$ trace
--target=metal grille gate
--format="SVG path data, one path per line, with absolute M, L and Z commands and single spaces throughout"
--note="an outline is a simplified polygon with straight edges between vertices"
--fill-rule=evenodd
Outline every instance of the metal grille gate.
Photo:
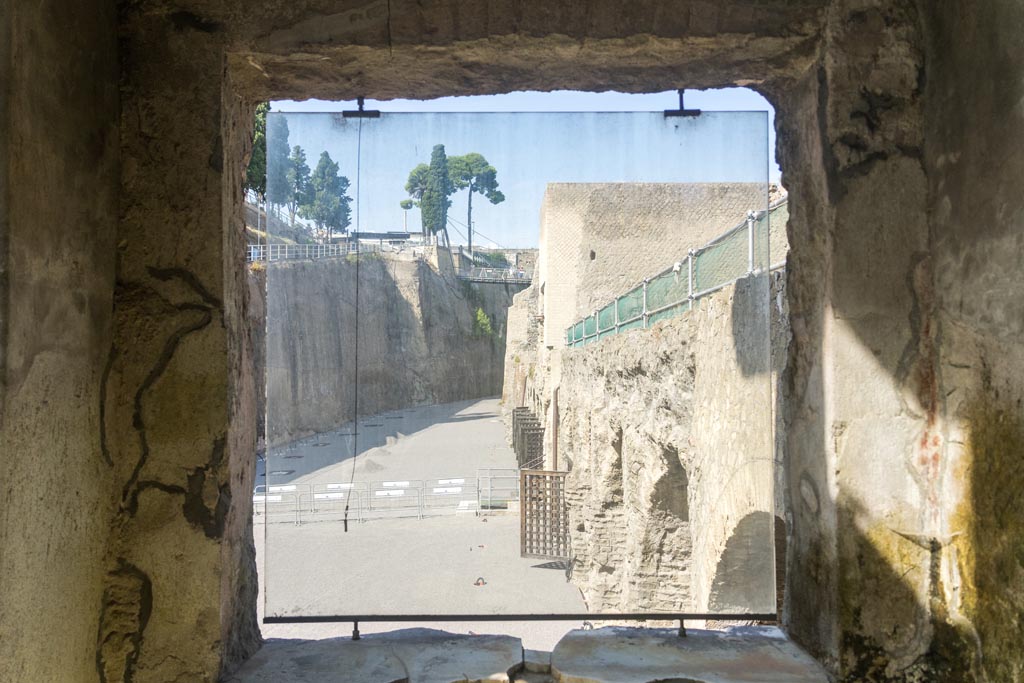
M 520 473 L 521 527 L 521 557 L 551 559 L 567 559 L 569 555 L 568 519 L 565 497 L 565 472 L 523 469 Z
M 513 449 L 516 454 L 519 469 L 531 469 L 544 466 L 543 448 L 544 428 L 533 412 L 529 408 L 522 407 L 512 410 L 512 433 Z

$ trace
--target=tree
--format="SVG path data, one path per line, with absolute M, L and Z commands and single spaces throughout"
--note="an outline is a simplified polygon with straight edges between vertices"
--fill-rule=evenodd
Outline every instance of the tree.
M 267 188 L 267 158 L 266 119 L 270 106 L 268 102 L 264 102 L 257 105 L 255 116 L 253 145 L 244 185 L 245 190 L 253 192 L 262 200 L 266 200 Z
M 405 232 L 408 232 L 407 217 L 408 219 L 408 212 L 414 205 L 414 201 L 410 199 L 404 199 L 399 202 L 400 207 L 403 209 L 403 228 Z
M 329 240 L 334 230 L 343 231 L 350 225 L 351 212 L 350 207 L 351 198 L 346 194 L 350 184 L 348 178 L 339 175 L 339 165 L 330 158 L 329 152 L 323 151 L 317 165 L 310 177 L 306 203 L 300 207 L 300 215 L 314 222 L 318 240 Z
M 403 200 L 410 203 L 410 207 L 413 206 L 419 207 L 426 186 L 426 182 L 429 171 L 429 165 L 421 163 L 416 166 L 410 173 L 409 177 L 405 186 L 406 191 L 413 200 Z M 422 224 L 421 231 L 425 239 L 428 234 L 425 221 L 422 221 L 422 212 L 421 214 L 421 222 Z M 403 203 L 402 208 L 408 210 Z
M 266 200 L 272 206 L 282 207 L 287 202 L 289 194 L 287 174 L 289 166 L 289 147 L 288 143 L 289 133 L 287 119 L 284 114 L 272 113 L 267 116 L 266 153 L 266 168 L 267 172 L 266 191 Z
M 449 174 L 453 191 L 468 189 L 467 227 L 468 233 L 468 250 L 472 261 L 473 255 L 472 232 L 473 228 L 472 217 L 472 201 L 474 192 L 484 195 L 493 205 L 504 201 L 505 197 L 502 192 L 498 190 L 498 182 L 496 178 L 496 169 L 479 153 L 473 152 L 462 156 L 455 156 L 448 159 Z
M 440 232 L 444 233 L 447 243 L 447 211 L 451 204 L 448 198 L 452 191 L 446 153 L 443 145 L 439 144 L 434 146 L 420 201 L 421 216 L 424 232 L 435 235 Z
M 288 167 L 286 171 L 287 197 L 285 202 L 289 212 L 290 226 L 295 227 L 295 216 L 299 207 L 309 203 L 310 170 L 307 164 L 304 150 L 299 146 L 295 146 L 288 160 Z
M 426 186 L 427 178 L 429 171 L 429 165 L 421 163 L 416 166 L 410 173 L 409 177 L 405 186 L 406 192 L 413 198 L 414 204 L 418 206 Z

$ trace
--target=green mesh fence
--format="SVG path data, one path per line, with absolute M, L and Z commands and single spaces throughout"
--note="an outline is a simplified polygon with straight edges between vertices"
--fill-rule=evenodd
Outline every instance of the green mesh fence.
M 695 295 L 725 284 L 745 275 L 748 270 L 748 230 L 741 229 L 726 235 L 699 252 L 694 259 L 694 291 Z
M 673 268 L 649 279 L 645 292 L 642 285 L 632 289 L 584 320 L 577 322 L 567 333 L 567 344 L 572 347 L 579 347 L 619 332 L 645 327 L 689 310 L 691 289 L 688 260 L 684 258 Z M 692 266 L 693 270 L 692 295 L 697 297 L 711 290 L 715 290 L 747 275 L 751 266 L 751 237 L 746 224 L 742 224 L 694 253 Z M 784 202 L 758 218 L 754 223 L 753 250 L 753 269 L 763 270 L 783 262 L 788 252 L 786 225 L 788 218 L 788 203 Z
M 615 311 L 616 302 L 613 301 L 607 305 L 598 312 L 598 317 L 597 322 L 598 330 L 602 332 L 610 329 L 614 329 L 616 316 Z
M 636 288 L 622 296 L 617 300 L 618 312 L 618 318 L 620 323 L 632 320 L 634 318 L 641 316 L 643 312 L 643 293 L 642 288 Z M 620 331 L 624 327 L 620 324 Z
M 656 311 L 670 305 L 677 304 L 682 301 L 687 301 L 689 297 L 688 268 L 685 261 L 681 263 L 678 271 L 670 271 L 649 280 L 647 287 L 647 311 Z
M 674 317 L 688 310 L 688 301 L 683 301 L 667 308 L 661 310 L 648 316 L 648 326 L 662 320 Z
M 788 208 L 788 203 L 784 203 L 771 211 L 769 218 L 770 226 L 769 236 L 770 252 L 769 256 L 771 265 L 776 265 L 786 260 L 788 252 L 788 241 L 786 227 L 789 215 Z

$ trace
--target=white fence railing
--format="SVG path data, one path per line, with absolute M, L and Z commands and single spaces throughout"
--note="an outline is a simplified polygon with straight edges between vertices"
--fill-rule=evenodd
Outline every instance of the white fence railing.
M 469 280 L 495 282 L 507 282 L 529 284 L 531 281 L 531 273 L 525 271 L 512 268 L 496 268 L 474 267 L 465 272 L 458 274 L 460 278 Z
M 380 245 L 368 244 L 346 243 L 342 244 L 270 244 L 248 245 L 247 258 L 248 262 L 314 259 L 345 256 L 358 253 L 369 253 L 381 251 Z

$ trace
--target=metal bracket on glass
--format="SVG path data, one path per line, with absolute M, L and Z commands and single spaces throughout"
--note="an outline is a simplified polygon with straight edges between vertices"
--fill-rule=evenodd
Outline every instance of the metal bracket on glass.
M 684 103 L 684 89 L 678 89 L 679 103 L 679 109 L 675 110 L 664 110 L 664 116 L 669 117 L 698 117 L 702 113 L 700 109 L 686 109 Z
M 343 117 L 348 118 L 379 118 L 382 113 L 378 110 L 364 110 L 364 97 L 358 97 L 357 100 L 358 110 L 346 110 L 342 112 Z

